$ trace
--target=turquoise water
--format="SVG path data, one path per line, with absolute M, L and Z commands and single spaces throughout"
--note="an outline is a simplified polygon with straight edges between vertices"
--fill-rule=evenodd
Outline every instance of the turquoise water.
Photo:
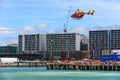
M 44 67 L 19 67 L 15 68 L 17 67 L 12 68 L 8 67 L 6 68 L 0 68 L 0 80 L 120 80 L 120 72 L 118 71 L 87 71 L 71 70 L 72 71 L 68 70 L 46 70 L 46 68 Z

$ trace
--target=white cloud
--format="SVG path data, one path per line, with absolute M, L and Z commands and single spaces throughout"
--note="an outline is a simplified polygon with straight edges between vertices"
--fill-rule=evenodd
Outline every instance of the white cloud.
M 9 37 L 11 36 L 7 37 L 9 36 L 0 38 L 0 46 L 5 46 L 9 44 L 14 44 L 12 43 L 18 44 L 18 37 Z
M 33 33 L 34 32 L 35 33 L 39 31 L 39 32 L 42 31 L 48 27 L 48 25 L 44 23 L 34 26 L 25 26 L 23 29 L 22 33 L 28 33 L 32 32 Z
M 70 28 L 69 32 L 73 32 L 80 33 L 88 33 L 89 29 L 85 27 L 72 27 L 74 28 Z
M 41 28 L 39 29 L 46 28 L 49 26 L 47 24 L 43 23 L 44 24 L 37 25 L 36 28 Z
M 25 31 L 35 31 L 36 30 L 34 26 L 26 26 L 22 29 Z
M 107 26 L 96 26 L 96 30 L 113 30 L 120 29 L 120 25 L 111 25 Z
M 49 34 L 50 33 L 54 33 L 56 32 L 52 30 L 49 30 L 45 33 Z
M 28 33 L 34 33 L 41 32 L 45 31 L 48 26 L 48 25 L 44 23 L 39 25 L 33 26 L 26 26 L 20 29 L 19 27 L 19 29 L 15 29 L 6 27 L 0 27 L 0 35 L 4 35 L 13 34 L 19 34 L 23 33 L 21 34 Z
M 0 27 L 0 34 L 15 34 L 17 32 L 15 30 L 10 28 L 4 27 Z

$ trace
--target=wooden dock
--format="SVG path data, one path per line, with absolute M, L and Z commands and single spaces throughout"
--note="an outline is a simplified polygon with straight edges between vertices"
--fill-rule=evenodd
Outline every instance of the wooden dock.
M 84 64 L 72 64 L 64 63 L 66 64 L 54 63 L 50 63 L 48 64 L 47 65 L 47 69 L 50 70 L 101 70 L 105 71 L 103 70 L 112 71 L 120 71 L 120 65 L 116 64 L 112 65 L 108 64 L 96 64 L 98 65 L 94 64 L 89 65 L 91 64 L 88 65 Z

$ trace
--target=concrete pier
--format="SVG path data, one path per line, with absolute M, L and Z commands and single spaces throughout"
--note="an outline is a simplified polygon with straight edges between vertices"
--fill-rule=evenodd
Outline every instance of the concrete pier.
M 103 70 L 110 71 L 120 71 L 120 65 L 116 64 L 112 65 L 106 64 L 92 65 L 78 64 L 72 64 L 64 63 L 66 64 L 54 63 L 48 63 L 47 65 L 47 69 L 50 70 L 101 70 L 105 71 Z
M 15 63 L 0 63 L 0 67 L 46 67 L 46 66 L 48 62 L 19 62 Z

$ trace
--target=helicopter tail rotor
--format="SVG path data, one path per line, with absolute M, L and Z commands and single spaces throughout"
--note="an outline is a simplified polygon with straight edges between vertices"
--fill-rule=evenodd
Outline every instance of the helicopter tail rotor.
M 93 9 L 90 14 L 93 15 L 95 11 Z

